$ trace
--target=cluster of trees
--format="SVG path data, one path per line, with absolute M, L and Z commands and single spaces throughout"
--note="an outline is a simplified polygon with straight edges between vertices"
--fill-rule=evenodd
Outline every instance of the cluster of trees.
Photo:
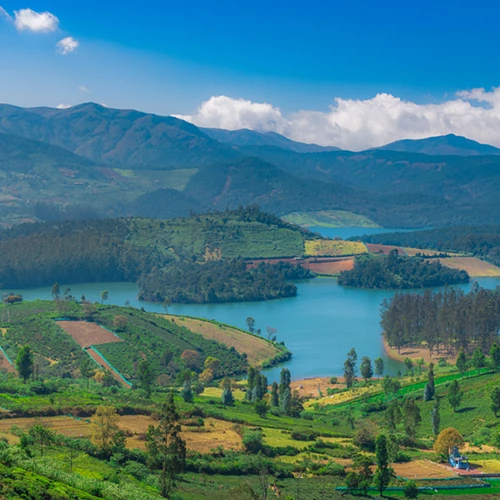
M 376 358 L 373 363 L 370 357 L 364 356 L 361 361 L 360 366 L 360 375 L 365 381 L 366 385 L 375 373 L 379 378 L 383 376 L 385 368 L 384 360 L 380 357 Z M 344 380 L 347 388 L 351 388 L 354 384 L 357 374 L 357 359 L 358 357 L 355 348 L 352 348 L 347 355 L 347 359 L 344 363 Z
M 403 289 L 433 287 L 469 282 L 469 275 L 463 270 L 452 269 L 442 265 L 438 261 L 434 262 L 418 257 L 399 256 L 398 251 L 394 249 L 386 256 L 365 256 L 357 257 L 352 270 L 342 272 L 339 277 L 339 284 L 346 286 L 382 289 Z
M 427 248 L 447 252 L 464 252 L 487 260 L 495 264 L 500 265 L 500 225 L 491 225 L 487 226 L 459 226 L 403 233 L 394 233 L 379 235 L 373 235 L 362 237 L 365 242 L 419 248 Z
M 439 352 L 457 352 L 461 347 L 467 352 L 479 345 L 484 352 L 488 352 L 493 343 L 497 341 L 500 324 L 500 294 L 498 290 L 486 290 L 475 286 L 467 295 L 461 290 L 451 288 L 436 292 L 427 291 L 422 294 L 416 293 L 396 293 L 391 299 L 383 301 L 381 311 L 381 325 L 387 342 L 399 350 L 404 347 L 419 345 L 424 341 L 432 354 L 435 349 Z
M 228 259 L 220 261 L 212 261 L 200 264 L 187 261 L 181 262 L 161 268 L 155 267 L 149 273 L 142 276 L 138 281 L 140 288 L 139 299 L 144 300 L 162 302 L 166 299 L 173 303 L 213 303 L 264 300 L 296 296 L 297 287 L 286 280 L 309 278 L 313 276 L 310 272 L 300 267 L 284 263 L 273 265 L 262 263 L 256 267 L 248 269 L 246 262 L 241 259 Z

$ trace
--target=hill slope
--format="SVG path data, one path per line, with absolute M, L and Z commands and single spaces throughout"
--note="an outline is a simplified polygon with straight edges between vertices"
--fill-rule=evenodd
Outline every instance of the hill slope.
M 421 139 L 409 139 L 397 141 L 378 148 L 378 150 L 387 150 L 418 153 L 430 155 L 457 155 L 461 156 L 480 155 L 491 155 L 500 154 L 500 149 L 487 144 L 483 144 L 465 137 L 452 134 L 447 134 L 449 135 L 432 137 Z
M 26 109 L 8 105 L 0 105 L 0 132 L 24 137 L 63 147 L 79 155 L 92 160 L 129 168 L 140 168 L 165 169 L 198 166 L 216 161 L 223 161 L 239 156 L 230 146 L 219 143 L 206 135 L 193 125 L 173 117 L 166 117 L 129 110 L 120 110 L 108 108 L 92 103 L 87 103 L 66 109 L 42 108 L 32 108 Z
M 260 132 L 248 129 L 230 130 L 210 128 L 199 128 L 207 135 L 221 142 L 237 146 L 274 146 L 300 153 L 318 152 L 327 151 L 339 150 L 339 148 L 333 147 L 325 147 L 314 144 L 308 144 L 294 141 L 274 132 Z

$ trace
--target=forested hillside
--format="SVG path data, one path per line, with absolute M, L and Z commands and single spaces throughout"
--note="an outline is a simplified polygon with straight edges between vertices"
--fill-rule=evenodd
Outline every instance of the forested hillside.
M 433 262 L 417 257 L 398 256 L 398 250 L 393 250 L 386 256 L 372 255 L 356 257 L 353 269 L 348 271 L 343 271 L 340 275 L 338 281 L 340 285 L 355 287 L 381 289 L 404 289 L 434 287 L 446 285 L 450 285 L 469 282 L 468 272 L 449 268 L 438 262 Z
M 257 300 L 294 296 L 297 288 L 286 283 L 286 279 L 311 277 L 309 272 L 287 266 L 275 267 L 266 263 L 248 271 L 242 258 L 301 257 L 304 253 L 304 241 L 314 235 L 274 216 L 260 212 L 255 206 L 247 209 L 165 221 L 153 219 L 114 219 L 21 225 L 0 232 L 0 251 L 2 255 L 0 266 L 0 282 L 4 289 L 51 285 L 55 282 L 72 283 L 111 281 L 139 281 L 142 297 L 147 300 L 169 300 L 173 302 L 209 302 Z
M 462 252 L 471 254 L 489 261 L 500 266 L 500 226 L 483 226 L 462 226 L 419 231 L 404 233 L 389 233 L 377 235 L 373 235 L 362 237 L 365 242 L 407 247 L 432 249 L 434 250 L 454 252 Z

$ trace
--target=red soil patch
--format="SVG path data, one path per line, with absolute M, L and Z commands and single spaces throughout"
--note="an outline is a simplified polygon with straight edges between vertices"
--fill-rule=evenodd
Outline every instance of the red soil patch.
M 308 258 L 276 258 L 252 260 L 247 261 L 247 268 L 250 269 L 257 267 L 261 263 L 265 263 L 273 265 L 277 264 L 281 262 L 302 267 L 318 274 L 325 275 L 337 275 L 343 271 L 352 269 L 354 265 L 354 259 L 351 257 L 346 258 L 318 257 L 310 257 Z
M 399 255 L 406 255 L 406 254 L 405 250 L 401 247 L 373 244 L 367 243 L 366 246 L 368 249 L 370 253 L 387 255 L 393 250 L 397 250 Z
M 11 363 L 7 360 L 3 354 L 3 353 L 0 352 L 0 370 L 4 370 L 8 372 L 14 373 L 15 371 L 15 369 Z
M 440 478 L 447 478 L 457 476 L 453 469 L 447 467 L 428 460 L 417 460 L 409 463 L 397 463 L 392 465 L 396 475 L 402 477 L 409 479 Z
M 108 343 L 119 342 L 123 341 L 118 336 L 96 324 L 91 322 L 79 321 L 58 321 L 57 324 L 62 328 L 83 348 L 89 347 L 93 345 L 98 345 Z

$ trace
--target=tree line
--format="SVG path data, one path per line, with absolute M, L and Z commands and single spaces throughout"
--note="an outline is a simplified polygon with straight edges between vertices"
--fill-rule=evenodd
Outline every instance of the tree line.
M 466 294 L 463 290 L 452 288 L 436 292 L 426 291 L 422 293 L 397 293 L 390 299 L 383 300 L 381 311 L 381 326 L 387 343 L 399 350 L 404 347 L 419 345 L 425 342 L 430 352 L 434 351 L 448 353 L 457 352 L 461 348 L 470 353 L 477 345 L 486 353 L 498 339 L 500 324 L 500 289 L 485 290 L 475 284 L 470 292 Z
M 434 287 L 469 282 L 469 275 L 465 271 L 448 268 L 439 262 L 432 262 L 420 257 L 399 256 L 397 250 L 392 250 L 388 256 L 365 256 L 357 257 L 352 270 L 341 272 L 338 281 L 342 286 L 382 289 L 404 289 Z

